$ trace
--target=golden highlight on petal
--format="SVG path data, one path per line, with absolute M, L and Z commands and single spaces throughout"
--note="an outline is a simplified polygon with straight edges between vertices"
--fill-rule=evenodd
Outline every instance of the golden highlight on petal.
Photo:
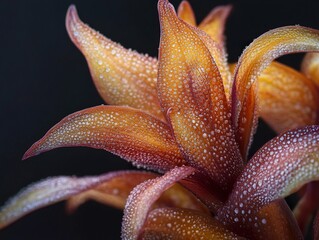
M 236 134 L 237 142 L 241 144 L 241 154 L 245 157 L 255 130 L 257 114 L 256 111 L 255 94 L 252 87 L 255 81 L 263 70 L 276 58 L 283 55 L 296 52 L 319 51 L 319 31 L 301 26 L 288 26 L 275 29 L 267 32 L 256 39 L 247 47 L 241 56 L 234 74 L 234 82 L 232 92 L 232 116 L 234 126 L 237 130 Z
M 318 88 L 319 86 L 319 53 L 307 53 L 302 63 L 302 67 L 301 68 L 303 73 L 315 83 Z
M 276 132 L 280 133 L 292 129 L 308 125 L 312 125 L 316 123 L 317 117 L 319 97 L 316 87 L 308 78 L 291 68 L 277 62 L 272 62 L 262 73 L 258 78 L 258 87 L 257 91 L 259 114 Z
M 114 172 L 114 177 L 98 185 L 91 189 L 71 197 L 67 202 L 67 208 L 68 212 L 72 213 L 81 205 L 90 200 L 94 200 L 103 204 L 112 206 L 120 209 L 124 209 L 127 198 L 134 187 L 135 187 L 145 181 L 159 177 L 159 175 L 150 172 L 130 171 L 120 171 L 118 172 Z M 165 207 L 176 207 L 196 210 L 208 214 L 209 210 L 191 193 L 179 184 L 175 184 L 163 193 L 160 198 L 153 204 L 152 208 Z
M 196 26 L 196 18 L 192 8 L 189 2 L 185 0 L 183 0 L 180 4 L 178 8 L 178 17 L 187 23 L 193 26 Z
M 167 111 L 168 119 L 171 124 L 176 139 L 188 163 L 198 169 L 204 174 L 208 174 L 212 179 L 217 187 L 227 190 L 233 183 L 242 168 L 242 161 L 238 153 L 231 126 L 227 100 L 224 92 L 223 83 L 217 67 L 211 56 L 210 52 L 203 41 L 204 35 L 177 18 L 173 6 L 166 1 L 160 0 L 158 6 L 161 29 L 161 39 L 159 53 L 159 66 L 158 85 L 159 99 L 164 110 Z
M 68 11 L 66 19 L 66 26 L 71 39 L 84 55 L 88 63 L 93 80 L 100 94 L 106 103 L 114 105 L 126 105 L 143 110 L 163 120 L 164 118 L 160 109 L 156 92 L 157 66 L 157 60 L 146 55 L 142 55 L 132 50 L 128 50 L 106 38 L 85 24 L 79 18 L 75 6 L 71 5 Z
M 128 198 L 125 208 L 122 226 L 122 239 L 127 240 L 138 239 L 148 215 L 150 209 L 153 203 L 161 196 L 163 192 L 169 188 L 175 183 L 187 177 L 195 172 L 195 168 L 189 167 L 184 166 L 182 167 L 175 168 L 168 172 L 164 175 L 158 178 L 147 181 L 135 187 Z
M 65 200 L 70 197 L 93 187 L 102 182 L 107 180 L 110 176 L 110 174 L 100 175 L 102 176 L 92 177 L 84 177 L 80 178 L 72 177 L 63 177 L 65 176 L 49 178 L 33 184 L 20 191 L 17 195 L 8 201 L 0 210 L 0 230 L 20 218 L 36 210 L 61 201 Z
M 185 209 L 169 208 L 160 208 L 154 210 L 150 213 L 146 222 L 142 233 L 141 238 L 146 240 L 157 239 L 191 240 L 195 239 L 216 240 L 226 240 L 245 239 L 235 235 L 235 234 L 229 231 L 226 227 L 216 220 L 209 216 L 200 212 L 192 210 Z
M 24 159 L 59 147 L 84 146 L 99 149 L 103 149 L 113 153 L 131 162 L 135 165 L 152 169 L 156 171 L 164 172 L 176 166 L 181 166 L 185 163 L 167 125 L 153 116 L 139 110 L 127 107 L 111 106 L 100 106 L 90 108 L 77 112 L 66 117 L 57 124 L 41 139 L 32 146 L 24 155 Z

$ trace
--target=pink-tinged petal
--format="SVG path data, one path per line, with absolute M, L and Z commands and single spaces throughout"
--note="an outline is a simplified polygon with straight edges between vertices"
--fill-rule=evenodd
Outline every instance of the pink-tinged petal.
M 207 215 L 197 211 L 185 209 L 164 208 L 160 208 L 154 210 L 150 213 L 144 226 L 143 231 L 141 234 L 141 239 L 149 240 L 154 239 L 163 239 L 186 240 L 196 239 L 217 240 L 226 240 L 245 239 L 235 235 L 235 234 L 231 232 L 223 225 L 215 219 Z
M 131 162 L 136 165 L 141 166 L 162 172 L 185 163 L 167 125 L 153 116 L 139 110 L 127 107 L 111 106 L 97 106 L 80 111 L 70 115 L 65 118 L 48 131 L 46 135 L 32 146 L 24 155 L 24 159 L 55 148 L 75 146 L 83 146 L 107 150 Z
M 256 153 L 247 165 L 235 185 L 231 195 L 222 210 L 221 209 L 217 216 L 235 232 L 243 231 L 253 226 L 262 227 L 267 224 L 267 218 L 258 218 L 257 214 L 261 208 L 274 201 L 285 197 L 298 190 L 306 183 L 319 179 L 319 126 L 309 126 L 304 128 L 293 130 L 279 136 L 270 141 Z M 250 224 L 246 224 L 249 219 L 255 220 Z
M 160 109 L 156 91 L 157 71 L 158 64 L 156 59 L 124 48 L 120 45 L 111 41 L 85 24 L 79 18 L 75 6 L 71 5 L 68 11 L 66 19 L 66 26 L 71 39 L 84 55 L 88 63 L 92 77 L 99 93 L 108 104 L 115 105 L 126 105 L 143 110 L 161 119 L 165 119 Z
M 122 171 L 118 172 L 115 172 L 113 177 L 91 189 L 71 197 L 67 202 L 67 206 L 68 212 L 73 212 L 82 204 L 89 200 L 94 200 L 103 204 L 112 206 L 120 209 L 124 209 L 127 198 L 134 187 L 135 187 L 145 181 L 159 177 L 158 174 L 148 172 L 130 171 Z M 179 184 L 174 184 L 172 187 L 165 191 L 157 201 L 153 204 L 152 208 L 165 207 L 177 207 L 197 210 L 204 213 L 209 213 L 209 210 L 191 193 Z
M 187 23 L 193 26 L 196 26 L 196 18 L 193 10 L 189 2 L 185 0 L 183 0 L 178 7 L 178 17 Z
M 309 225 L 317 210 L 319 210 L 319 181 L 309 183 L 306 187 L 306 191 L 294 209 L 294 214 L 299 226 L 299 227 L 304 234 L 306 234 L 308 230 L 309 226 Z
M 242 168 L 242 164 L 234 138 L 230 122 L 229 110 L 227 100 L 224 92 L 223 83 L 217 67 L 212 58 L 209 50 L 203 41 L 204 36 L 184 22 L 177 18 L 173 7 L 168 1 L 160 0 L 158 6 L 161 28 L 161 38 L 159 54 L 158 92 L 162 107 L 166 111 L 177 141 L 188 163 L 198 169 L 205 175 L 209 175 L 216 186 L 221 188 L 225 191 L 230 188 Z
M 255 93 L 252 87 L 260 74 L 276 57 L 295 52 L 319 51 L 319 31 L 299 26 L 289 26 L 275 29 L 263 34 L 247 47 L 241 56 L 234 74 L 234 82 L 232 92 L 232 115 L 234 127 L 237 130 L 236 135 L 237 141 L 240 145 L 242 154 L 245 158 L 256 126 L 257 118 L 255 97 Z
M 182 179 L 187 177 L 195 172 L 194 168 L 185 166 L 172 169 L 161 177 L 147 181 L 137 186 L 131 193 L 128 198 L 124 212 L 122 227 L 122 238 L 126 240 L 129 239 L 133 240 L 138 238 L 142 230 L 150 209 L 153 203 L 161 196 L 163 192 L 169 188 L 175 183 Z
M 22 217 L 40 208 L 65 200 L 74 195 L 78 194 L 91 188 L 103 182 L 108 180 L 113 174 L 106 174 L 101 176 L 93 177 L 83 177 L 79 178 L 73 177 L 66 177 L 62 176 L 49 178 L 36 183 L 32 184 L 24 189 L 14 197 L 7 202 L 0 210 L 0 229 L 1 229 Z
M 317 53 L 307 53 L 303 60 L 301 69 L 303 73 L 315 83 L 318 88 L 319 86 L 319 54 Z
M 318 105 L 319 100 L 317 88 L 308 78 L 291 68 L 277 62 L 272 62 L 262 73 L 258 78 L 258 87 L 257 91 L 259 114 L 274 130 L 280 133 L 295 128 L 315 124 L 317 119 Z
M 217 43 L 221 46 L 224 46 L 224 31 L 227 19 L 232 9 L 232 5 L 227 5 L 223 6 L 219 6 L 214 8 L 205 18 L 199 25 L 199 28 L 204 31 Z

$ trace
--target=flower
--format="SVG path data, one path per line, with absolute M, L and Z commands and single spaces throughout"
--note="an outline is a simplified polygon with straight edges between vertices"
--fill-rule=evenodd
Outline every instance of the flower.
M 51 178 L 32 185 L 8 202 L 0 211 L 0 226 L 4 227 L 29 212 L 55 202 L 68 199 L 69 210 L 73 210 L 80 204 L 90 198 L 122 208 L 125 204 L 122 233 L 124 239 L 177 237 L 190 238 L 214 238 L 292 239 L 301 237 L 301 233 L 288 207 L 282 199 L 301 188 L 304 184 L 318 179 L 319 173 L 318 151 L 319 127 L 314 125 L 317 121 L 318 95 L 315 85 L 301 74 L 279 63 L 272 63 L 269 68 L 265 69 L 274 59 L 284 54 L 301 51 L 319 51 L 319 31 L 297 26 L 283 27 L 268 32 L 256 39 L 242 54 L 232 76 L 228 68 L 222 34 L 225 20 L 230 10 L 229 6 L 216 8 L 197 28 L 192 10 L 187 2 L 180 4 L 178 19 L 172 6 L 165 0 L 160 0 L 158 4 L 161 27 L 161 37 L 159 60 L 127 50 L 105 38 L 81 22 L 73 6 L 69 8 L 66 24 L 72 40 L 80 49 L 87 59 L 94 82 L 105 101 L 114 106 L 100 106 L 83 110 L 67 117 L 55 126 L 26 152 L 24 159 L 58 147 L 73 146 L 86 146 L 108 150 L 130 161 L 135 165 L 153 170 L 164 175 L 135 171 L 125 171 L 110 173 L 101 176 L 84 178 L 64 177 Z M 261 148 L 247 163 L 247 155 L 259 114 L 278 132 L 284 132 Z M 282 84 L 289 84 L 292 90 L 287 92 L 282 90 Z M 287 130 L 304 125 L 313 125 L 293 130 Z M 257 96 L 259 105 L 257 110 Z

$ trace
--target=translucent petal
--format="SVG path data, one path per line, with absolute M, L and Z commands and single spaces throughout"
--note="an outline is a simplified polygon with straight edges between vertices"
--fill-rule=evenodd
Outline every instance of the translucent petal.
M 67 208 L 69 212 L 73 212 L 77 208 L 88 200 L 94 200 L 104 204 L 112 206 L 120 209 L 124 209 L 127 198 L 134 187 L 145 181 L 158 177 L 158 175 L 150 172 L 130 171 L 120 171 L 113 174 L 115 176 L 91 189 L 71 197 L 67 202 Z M 164 207 L 177 207 L 197 210 L 201 212 L 209 213 L 208 209 L 191 193 L 179 184 L 175 184 L 170 188 L 163 192 L 162 196 L 153 204 L 153 208 Z
M 77 14 L 76 8 L 72 4 L 68 11 L 66 19 L 66 26 L 71 39 L 84 55 L 88 63 L 93 80 L 100 94 L 106 103 L 113 105 L 125 105 L 143 110 L 161 119 L 164 119 L 160 109 L 156 90 L 157 68 L 157 60 L 146 55 L 138 54 L 137 52 L 123 48 L 121 45 L 113 42 L 91 28 L 80 20 Z
M 185 0 L 183 0 L 180 4 L 178 8 L 178 17 L 187 23 L 193 26 L 196 26 L 196 18 L 192 8 L 189 2 Z
M 318 103 L 319 101 L 318 92 L 315 85 L 307 78 L 303 75 L 289 67 L 274 61 L 262 73 L 258 78 L 258 88 L 257 92 L 259 111 L 260 116 L 276 131 L 280 133 L 291 129 L 308 125 L 312 125 L 316 123 L 318 108 L 319 107 Z
M 182 179 L 187 177 L 195 172 L 194 168 L 184 166 L 186 167 L 181 167 L 175 168 L 165 174 L 161 177 L 144 182 L 133 189 L 133 190 L 129 196 L 125 207 L 123 220 L 122 227 L 122 238 L 126 240 L 127 239 L 133 240 L 138 238 L 142 230 L 150 209 L 153 203 L 161 196 L 163 192 L 169 188 L 175 183 Z
M 243 224 L 243 218 L 246 222 L 249 217 L 253 219 L 261 208 L 274 201 L 285 197 L 298 190 L 306 183 L 319 179 L 319 126 L 309 126 L 307 127 L 290 131 L 271 140 L 257 152 L 249 162 L 236 183 L 232 192 L 224 208 L 217 214 L 224 223 L 232 226 L 232 229 L 239 229 Z M 263 219 L 257 218 L 255 222 L 257 226 L 267 224 L 267 218 Z
M 319 54 L 317 53 L 307 53 L 302 63 L 302 72 L 315 83 L 318 88 L 319 86 Z
M 193 28 L 177 18 L 173 6 L 166 1 L 160 0 L 158 6 L 160 18 L 161 30 L 161 37 L 159 57 L 159 64 L 158 87 L 160 101 L 162 106 L 167 113 L 170 124 L 171 123 L 176 139 L 182 150 L 188 163 L 200 170 L 204 174 L 208 174 L 216 184 L 217 186 L 226 190 L 230 187 L 242 168 L 242 161 L 239 156 L 237 146 L 234 140 L 230 123 L 230 118 L 227 100 L 225 96 L 222 80 L 216 65 L 211 57 L 210 52 L 202 40 L 203 36 L 195 32 Z
M 194 210 L 183 209 L 163 208 L 152 210 L 152 212 L 149 215 L 144 227 L 141 239 L 149 240 L 154 239 L 166 239 L 183 240 L 200 239 L 213 240 L 244 239 L 237 236 L 231 232 L 223 225 L 212 217 Z
M 246 158 L 247 150 L 249 147 L 256 123 L 257 116 L 256 111 L 255 94 L 252 87 L 255 81 L 263 70 L 276 58 L 285 54 L 296 52 L 319 51 L 319 31 L 312 29 L 299 26 L 290 26 L 286 27 L 283 27 L 272 30 L 260 36 L 251 44 L 247 47 L 241 56 L 234 74 L 234 83 L 232 91 L 232 116 L 235 129 L 237 129 L 236 135 L 237 141 L 240 145 L 242 155 Z
M 16 196 L 9 200 L 0 210 L 0 229 L 5 227 L 11 223 L 24 216 L 40 208 L 65 200 L 70 197 L 79 193 L 87 190 L 103 182 L 108 180 L 113 174 L 106 174 L 101 176 L 93 177 L 84 177 L 80 178 L 72 177 L 65 177 L 65 176 L 49 178 L 36 183 L 32 184 L 19 192 Z
M 107 150 L 131 162 L 136 165 L 141 166 L 162 172 L 185 163 L 167 125 L 156 118 L 139 110 L 127 107 L 107 106 L 98 106 L 80 111 L 70 115 L 65 118 L 48 131 L 46 135 L 32 146 L 24 155 L 24 159 L 50 150 L 56 148 L 74 146 L 83 146 Z

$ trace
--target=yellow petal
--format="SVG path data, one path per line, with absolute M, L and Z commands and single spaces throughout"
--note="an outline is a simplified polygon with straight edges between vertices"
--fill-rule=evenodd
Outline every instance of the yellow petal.
M 160 0 L 158 6 L 160 18 L 161 30 L 161 37 L 159 57 L 159 64 L 158 87 L 160 101 L 163 108 L 167 113 L 177 141 L 184 154 L 187 161 L 206 175 L 210 176 L 217 187 L 227 190 L 232 185 L 240 171 L 243 164 L 238 151 L 231 126 L 228 104 L 224 91 L 223 84 L 220 74 L 208 48 L 203 41 L 205 33 L 198 31 L 177 18 L 173 6 L 166 1 Z
M 315 124 L 317 119 L 318 103 L 319 101 L 318 92 L 315 86 L 308 78 L 291 68 L 277 62 L 272 62 L 262 73 L 258 78 L 258 88 L 257 93 L 259 109 L 259 114 L 273 129 L 279 133 L 295 128 Z
M 149 240 L 154 239 L 163 239 L 186 240 L 200 239 L 207 240 L 226 240 L 245 239 L 235 235 L 235 234 L 229 231 L 226 227 L 216 220 L 209 216 L 197 211 L 184 209 L 170 208 L 159 208 L 161 209 L 156 209 L 151 212 L 145 224 L 143 231 L 141 235 L 141 239 Z
M 67 204 L 67 208 L 69 212 L 73 212 L 77 208 L 88 200 L 94 200 L 104 204 L 112 206 L 120 209 L 124 209 L 127 198 L 134 187 L 145 181 L 158 177 L 158 175 L 150 172 L 126 171 L 113 172 L 114 177 L 113 177 L 108 180 L 87 191 L 85 191 L 68 199 Z M 175 184 L 163 193 L 161 197 L 153 204 L 153 208 L 164 207 L 177 207 L 197 210 L 205 213 L 209 213 L 208 209 L 191 193 L 179 184 Z
M 196 21 L 195 15 L 191 6 L 189 2 L 185 0 L 183 0 L 180 4 L 178 8 L 178 17 L 187 23 L 193 26 L 197 26 Z
M 157 69 L 157 60 L 146 55 L 142 55 L 132 50 L 128 50 L 106 38 L 82 22 L 79 18 L 76 10 L 74 6 L 70 6 L 66 19 L 66 26 L 71 39 L 84 55 L 88 63 L 93 80 L 100 94 L 106 103 L 113 105 L 126 105 L 143 110 L 161 119 L 164 119 L 159 106 L 156 89 Z
M 258 38 L 251 44 L 247 47 L 241 56 L 234 74 L 234 82 L 232 92 L 232 113 L 233 123 L 236 130 L 236 137 L 237 141 L 240 145 L 242 156 L 246 157 L 247 153 L 256 125 L 256 120 L 257 116 L 256 109 L 255 95 L 253 87 L 255 81 L 263 70 L 276 58 L 285 54 L 296 52 L 319 51 L 319 31 L 313 29 L 297 26 L 289 26 L 272 30 L 264 34 Z
M 77 112 L 66 117 L 48 131 L 46 135 L 32 146 L 24 155 L 24 159 L 59 147 L 79 146 L 83 146 L 106 150 L 118 155 L 138 166 L 142 166 L 146 168 L 150 168 L 156 171 L 163 172 L 175 167 L 185 164 L 185 160 L 183 159 L 175 141 L 171 135 L 171 130 L 166 124 L 154 117 L 142 111 L 128 107 L 110 106 L 99 106 L 90 108 Z
M 318 88 L 319 86 L 319 54 L 317 53 L 307 53 L 302 63 L 302 72 L 315 83 Z

